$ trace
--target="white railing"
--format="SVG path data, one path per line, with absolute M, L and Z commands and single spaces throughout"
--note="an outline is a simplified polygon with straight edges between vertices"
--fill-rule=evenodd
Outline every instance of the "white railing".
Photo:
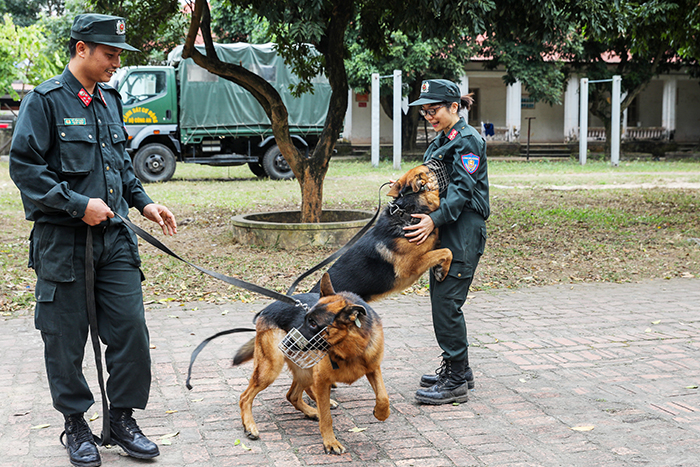
M 669 139 L 668 131 L 662 127 L 628 127 L 625 131 L 622 136 L 623 139 L 632 140 L 665 140 Z
M 669 132 L 663 127 L 627 127 L 620 137 L 624 140 L 638 140 L 642 141 L 661 140 L 669 140 Z M 588 130 L 587 141 L 606 141 L 605 129 L 602 127 L 589 127 Z M 578 128 L 568 137 L 567 141 L 578 141 Z
M 511 132 L 508 127 L 499 127 L 491 126 L 493 133 L 492 135 L 490 131 L 487 131 L 487 127 L 482 123 L 481 134 L 483 138 L 487 141 L 492 141 L 513 142 L 518 140 L 519 134 L 515 127 Z
M 589 127 L 588 132 L 587 141 L 606 141 L 605 128 L 599 127 Z

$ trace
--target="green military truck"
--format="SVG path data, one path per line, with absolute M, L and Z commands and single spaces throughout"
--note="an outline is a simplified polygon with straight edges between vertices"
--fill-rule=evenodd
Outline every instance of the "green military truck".
M 167 66 L 144 66 L 120 68 L 109 83 L 120 91 L 123 102 L 124 120 L 129 136 L 127 149 L 131 156 L 137 177 L 144 182 L 166 182 L 173 176 L 177 162 L 202 164 L 214 166 L 233 166 L 247 164 L 255 175 L 279 179 L 293 178 L 293 174 L 275 142 L 270 122 L 261 106 L 249 92 L 234 83 L 219 77 L 196 65 L 192 59 L 182 59 L 182 46 L 169 54 Z M 288 109 L 290 133 L 296 146 L 304 152 L 315 146 L 325 122 L 331 91 L 329 83 L 324 76 L 317 77 L 313 84 L 315 91 L 294 99 L 288 87 L 299 79 L 292 73 L 270 43 L 259 45 L 240 43 L 226 45 L 216 44 L 216 51 L 221 60 L 242 65 L 264 78 L 276 88 Z

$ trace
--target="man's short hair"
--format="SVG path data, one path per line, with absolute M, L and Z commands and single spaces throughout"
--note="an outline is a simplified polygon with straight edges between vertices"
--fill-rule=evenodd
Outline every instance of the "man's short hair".
M 81 40 L 71 38 L 69 42 L 69 49 L 70 57 L 71 59 L 75 57 L 76 53 L 76 47 L 77 43 Z M 97 45 L 96 43 L 92 42 L 83 41 L 92 53 L 96 49 Z

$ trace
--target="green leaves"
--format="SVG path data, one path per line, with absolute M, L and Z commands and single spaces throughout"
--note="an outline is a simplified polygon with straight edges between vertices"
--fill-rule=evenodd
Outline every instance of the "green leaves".
M 15 80 L 25 84 L 36 85 L 59 73 L 62 67 L 61 58 L 55 53 L 48 53 L 46 46 L 46 35 L 44 29 L 38 24 L 25 27 L 21 27 L 14 25 L 11 15 L 5 15 L 0 26 L 0 93 L 6 93 L 17 99 L 23 97 L 12 88 L 12 84 Z

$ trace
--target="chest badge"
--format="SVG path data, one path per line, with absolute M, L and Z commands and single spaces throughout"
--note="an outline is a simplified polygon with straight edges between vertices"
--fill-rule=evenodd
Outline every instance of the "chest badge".
M 83 88 L 82 87 L 78 94 L 79 99 L 83 102 L 85 106 L 89 106 L 92 100 L 92 98 L 88 92 Z
M 458 132 L 456 129 L 452 129 L 450 133 L 448 134 L 448 138 L 451 142 L 457 136 Z
M 64 118 L 64 125 L 68 126 L 79 125 L 86 125 L 87 123 L 85 118 Z
M 462 164 L 469 174 L 472 174 L 476 172 L 479 166 L 480 161 L 479 157 L 473 153 L 469 153 L 461 156 L 461 160 Z

